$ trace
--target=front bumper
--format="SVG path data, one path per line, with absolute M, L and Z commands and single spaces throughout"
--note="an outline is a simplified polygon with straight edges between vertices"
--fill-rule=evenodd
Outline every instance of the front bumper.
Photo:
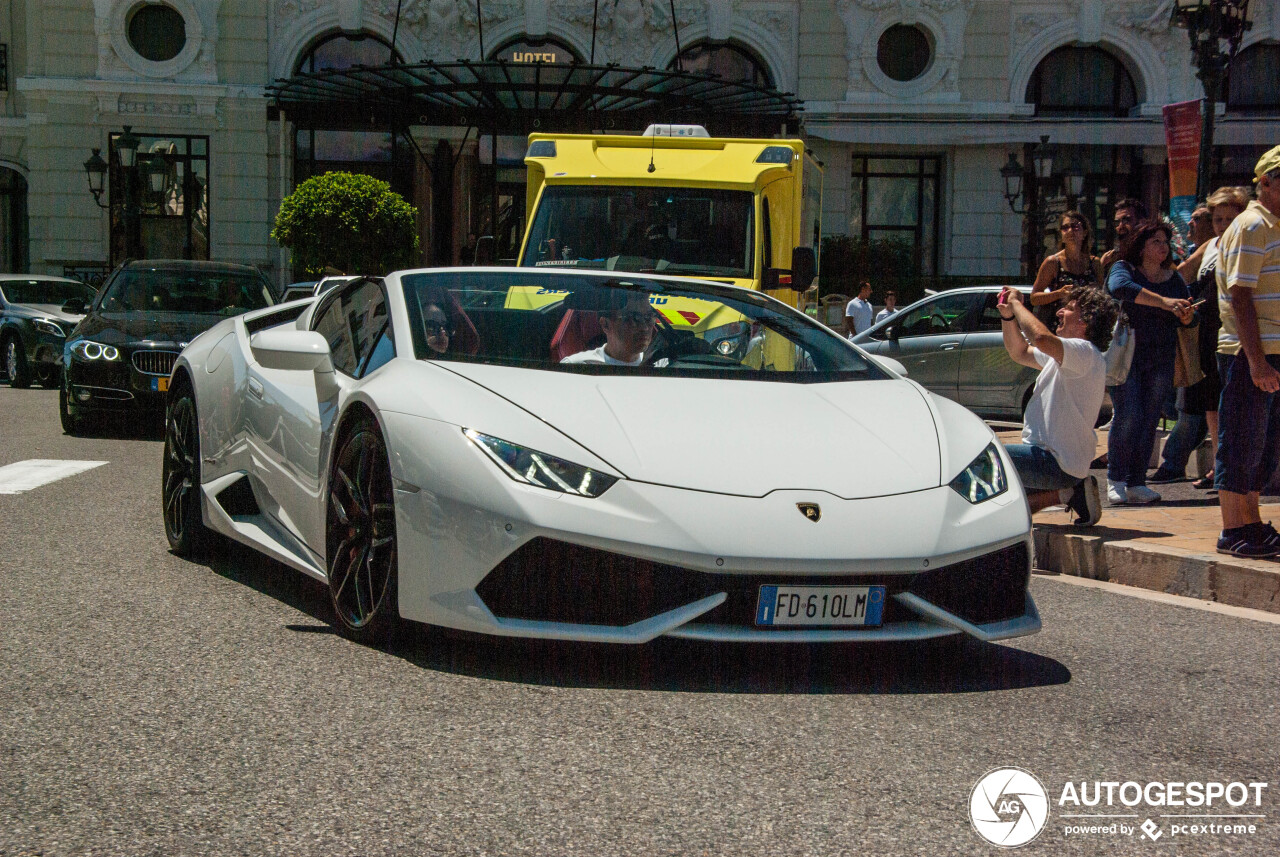
M 848 500 L 820 491 L 779 490 L 760 498 L 719 495 L 623 480 L 597 499 L 584 499 L 520 485 L 506 478 L 452 426 L 384 412 L 396 489 L 400 611 L 409 619 L 483 634 L 641 644 L 662 635 L 733 642 L 818 642 L 922 639 L 960 633 L 990 640 L 1035 633 L 1041 622 L 1027 591 L 1031 562 L 1030 520 L 1018 486 L 976 507 L 945 486 L 904 495 Z M 754 625 L 755 599 L 762 585 L 884 585 L 889 600 L 879 627 L 778 629 Z M 811 522 L 796 509 L 797 502 L 820 502 L 822 520 Z
M 64 349 L 65 377 L 70 412 L 76 413 L 88 410 L 119 411 L 143 410 L 162 413 L 166 402 L 169 374 L 180 350 L 175 346 L 161 346 L 153 348 L 120 348 L 120 360 L 83 360 L 70 354 L 70 349 Z

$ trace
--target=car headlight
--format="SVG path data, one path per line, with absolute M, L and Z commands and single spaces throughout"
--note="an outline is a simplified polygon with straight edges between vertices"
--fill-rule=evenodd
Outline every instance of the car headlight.
M 464 434 L 484 452 L 507 476 L 515 481 L 551 490 L 583 497 L 598 497 L 616 482 L 616 478 L 584 466 L 468 429 L 463 428 Z
M 1000 455 L 994 441 L 956 477 L 950 482 L 950 486 L 969 502 L 973 504 L 980 503 L 1005 492 L 1008 488 L 1008 482 Z
M 61 327 L 53 321 L 41 319 L 37 319 L 34 324 L 38 331 L 61 338 L 65 338 L 65 333 Z
M 90 340 L 80 340 L 71 346 L 71 353 L 84 360 L 101 360 L 114 361 L 120 359 L 119 351 L 114 346 L 101 344 Z

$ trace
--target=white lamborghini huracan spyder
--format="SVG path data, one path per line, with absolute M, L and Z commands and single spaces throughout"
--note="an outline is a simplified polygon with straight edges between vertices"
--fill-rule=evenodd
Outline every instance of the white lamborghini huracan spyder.
M 902 377 L 899 364 L 867 354 L 810 318 L 756 291 L 655 275 L 544 269 L 465 268 L 406 271 L 350 282 L 325 294 L 227 319 L 185 348 L 171 376 L 163 473 L 164 520 L 170 544 L 180 555 L 210 550 L 219 532 L 328 584 L 339 630 L 359 640 L 379 639 L 402 619 L 497 635 L 641 644 L 662 635 L 718 641 L 787 642 L 918 639 L 960 633 L 991 640 L 1035 633 L 1041 622 L 1027 589 L 1031 562 L 1030 516 L 1012 465 L 991 430 L 972 413 Z

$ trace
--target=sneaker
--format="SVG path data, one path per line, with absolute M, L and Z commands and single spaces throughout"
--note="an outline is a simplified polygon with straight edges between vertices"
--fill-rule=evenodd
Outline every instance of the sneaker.
M 1126 483 L 1108 480 L 1108 486 L 1107 497 L 1110 505 L 1124 505 L 1130 502 L 1128 497 Z
M 1258 523 L 1242 529 L 1238 534 L 1231 536 L 1221 536 L 1217 542 L 1217 552 L 1243 558 L 1268 558 L 1280 554 L 1280 536 L 1269 523 L 1264 524 Z
M 1099 487 L 1096 477 L 1090 475 L 1077 484 L 1067 505 L 1068 509 L 1076 513 L 1077 517 L 1073 524 L 1079 526 L 1095 526 L 1101 518 L 1101 501 Z
M 1158 469 L 1155 473 L 1148 477 L 1146 481 L 1150 484 L 1167 484 L 1185 481 L 1185 474 L 1181 474 L 1163 471 Z
M 1132 504 L 1147 504 L 1155 502 L 1161 499 L 1161 495 L 1155 491 L 1143 485 L 1137 486 L 1127 486 L 1126 490 L 1128 502 Z

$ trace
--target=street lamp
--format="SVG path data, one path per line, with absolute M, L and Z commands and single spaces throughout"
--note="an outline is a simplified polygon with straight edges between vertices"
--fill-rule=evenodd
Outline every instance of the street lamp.
M 1035 249 L 1042 238 L 1044 226 L 1041 193 L 1048 190 L 1055 180 L 1054 165 L 1055 152 L 1049 145 L 1049 135 L 1041 135 L 1039 144 L 1027 144 L 1027 150 L 1024 154 L 1033 171 L 1028 175 L 1014 153 L 1010 153 L 1008 162 L 999 170 L 1005 186 L 1004 196 L 1014 214 L 1026 215 L 1028 228 L 1024 252 L 1029 262 L 1029 268 L 1033 270 L 1038 263 Z M 1068 195 L 1078 196 L 1082 189 L 1084 176 L 1078 169 L 1067 170 L 1064 176 Z
M 86 172 L 90 190 L 96 204 L 102 208 L 110 207 L 100 201 L 104 190 L 105 177 L 108 170 L 108 163 L 101 157 L 100 148 L 93 148 L 91 156 L 84 163 L 84 168 Z
M 1204 199 L 1210 189 L 1210 175 L 1216 106 L 1227 69 L 1239 48 L 1245 32 L 1252 26 L 1249 20 L 1249 0 L 1176 0 L 1172 12 L 1172 25 L 1187 28 L 1191 45 L 1192 61 L 1205 92 L 1205 104 L 1197 176 L 1197 199 Z

